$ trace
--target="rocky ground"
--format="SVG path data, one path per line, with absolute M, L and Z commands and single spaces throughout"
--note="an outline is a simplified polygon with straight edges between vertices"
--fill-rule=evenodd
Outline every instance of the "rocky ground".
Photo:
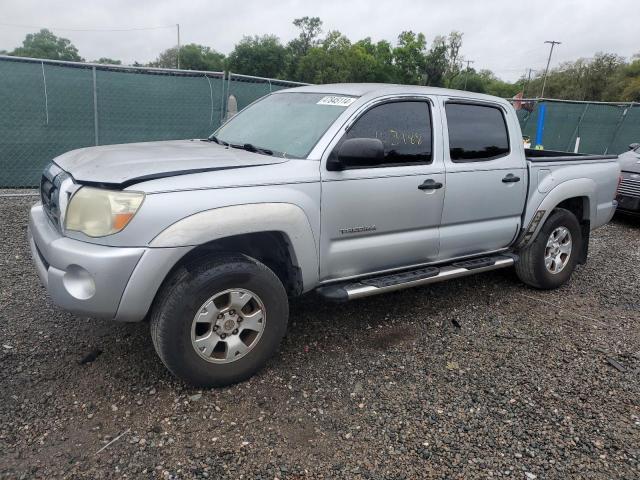
M 279 353 L 264 371 L 243 384 L 205 392 L 186 387 L 167 372 L 154 353 L 146 324 L 121 324 L 76 317 L 54 308 L 37 280 L 25 241 L 27 212 L 33 197 L 0 198 L 0 478 L 240 478 L 253 479 L 340 478 L 403 479 L 426 478 L 603 479 L 640 477 L 640 221 L 620 219 L 593 234 L 589 263 L 579 269 L 566 287 L 550 292 L 535 291 L 520 284 L 511 269 L 339 305 L 325 303 L 312 295 L 293 302 L 289 332 Z

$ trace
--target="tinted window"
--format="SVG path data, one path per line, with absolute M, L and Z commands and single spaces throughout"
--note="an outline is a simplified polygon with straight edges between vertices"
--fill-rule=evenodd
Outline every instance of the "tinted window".
M 499 108 L 479 105 L 447 103 L 446 112 L 449 137 L 450 159 L 455 162 L 465 162 L 489 160 L 509 153 L 509 142 L 507 129 L 503 115 Z
M 383 142 L 385 149 L 385 165 L 391 164 L 430 163 L 432 156 L 432 140 L 430 112 L 428 103 L 408 101 L 383 104 L 372 108 L 361 117 L 357 121 L 347 133 L 344 138 L 378 138 Z

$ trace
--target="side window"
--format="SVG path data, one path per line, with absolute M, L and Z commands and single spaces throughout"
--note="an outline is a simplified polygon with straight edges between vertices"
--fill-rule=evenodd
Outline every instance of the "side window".
M 342 139 L 357 138 L 378 138 L 383 142 L 385 149 L 385 160 L 381 167 L 395 164 L 432 163 L 432 132 L 430 106 L 427 102 L 419 101 L 403 101 L 401 102 L 387 103 L 372 108 L 362 115 Z
M 453 162 L 473 162 L 491 160 L 508 154 L 510 150 L 508 132 L 502 111 L 497 107 L 469 104 L 447 103 L 445 107 L 448 127 L 450 157 Z

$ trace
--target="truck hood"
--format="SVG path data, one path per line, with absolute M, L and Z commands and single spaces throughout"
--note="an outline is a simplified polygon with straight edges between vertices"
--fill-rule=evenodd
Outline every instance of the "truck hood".
M 219 145 L 213 142 L 197 140 L 180 140 L 110 145 L 79 149 L 68 152 L 54 159 L 55 163 L 70 174 L 78 183 L 95 184 L 123 188 L 143 181 L 202 172 L 268 165 L 286 162 L 285 158 L 274 157 Z

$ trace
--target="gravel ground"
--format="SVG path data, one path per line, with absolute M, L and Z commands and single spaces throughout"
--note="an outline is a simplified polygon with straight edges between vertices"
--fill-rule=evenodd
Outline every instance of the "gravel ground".
M 76 317 L 53 307 L 37 281 L 25 241 L 27 211 L 34 198 L 0 198 L 0 477 L 5 478 L 384 478 L 549 478 L 640 478 L 640 221 L 619 219 L 593 234 L 589 263 L 578 270 L 569 285 L 553 292 L 539 292 L 520 285 L 511 269 L 338 305 L 325 303 L 312 295 L 292 303 L 290 330 L 279 353 L 261 373 L 241 385 L 204 392 L 189 388 L 170 376 L 155 355 L 146 324 L 121 324 Z

